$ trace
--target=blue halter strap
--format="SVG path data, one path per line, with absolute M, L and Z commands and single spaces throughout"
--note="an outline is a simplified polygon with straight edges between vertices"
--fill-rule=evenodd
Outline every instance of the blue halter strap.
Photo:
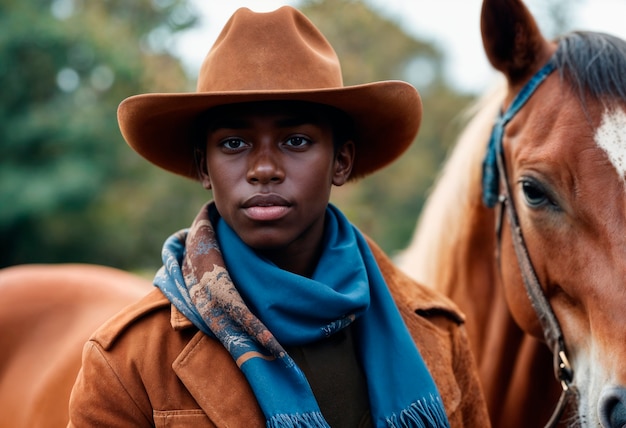
M 483 187 L 483 201 L 486 206 L 490 208 L 494 207 L 498 201 L 499 187 L 499 173 L 497 163 L 497 156 L 502 150 L 502 144 L 505 127 L 508 123 L 518 112 L 525 104 L 540 85 L 555 69 L 554 61 L 550 60 L 532 77 L 516 96 L 506 112 L 500 112 L 494 124 L 483 165 L 482 185 Z

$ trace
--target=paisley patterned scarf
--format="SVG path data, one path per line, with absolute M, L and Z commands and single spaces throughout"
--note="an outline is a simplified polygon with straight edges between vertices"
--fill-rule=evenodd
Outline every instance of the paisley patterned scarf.
M 328 427 L 305 376 L 281 345 L 302 345 L 327 337 L 354 322 L 357 355 L 366 375 L 373 423 L 377 427 L 449 427 L 448 422 L 438 390 L 395 305 L 373 256 L 364 238 L 332 204 L 327 208 L 324 252 L 311 279 L 283 270 L 260 256 L 238 238 L 235 232 L 220 218 L 212 203 L 201 210 L 190 229 L 180 231 L 166 240 L 162 253 L 164 265 L 155 278 L 155 283 L 175 306 L 204 333 L 219 340 L 229 352 L 246 377 L 267 420 L 267 427 Z

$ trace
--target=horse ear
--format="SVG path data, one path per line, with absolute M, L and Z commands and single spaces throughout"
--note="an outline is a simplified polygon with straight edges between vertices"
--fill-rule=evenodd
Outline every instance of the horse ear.
M 556 45 L 547 41 L 541 33 L 533 16 L 521 0 L 484 0 L 481 13 L 481 30 L 484 49 L 488 59 L 494 68 L 503 73 L 511 86 L 521 85 L 545 64 L 556 49 Z

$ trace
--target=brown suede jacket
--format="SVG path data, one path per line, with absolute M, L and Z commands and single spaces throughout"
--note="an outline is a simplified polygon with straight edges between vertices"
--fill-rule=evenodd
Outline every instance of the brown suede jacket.
M 170 303 L 159 290 L 155 290 L 106 323 L 95 333 L 84 347 L 83 364 L 70 398 L 70 427 L 218 427 L 265 427 L 265 419 L 244 376 L 221 344 L 203 334 Z M 452 427 L 486 428 L 490 426 L 485 404 L 467 339 L 462 316 L 451 301 L 429 289 L 417 284 L 397 269 L 383 252 L 370 241 L 371 248 L 402 315 L 438 387 Z

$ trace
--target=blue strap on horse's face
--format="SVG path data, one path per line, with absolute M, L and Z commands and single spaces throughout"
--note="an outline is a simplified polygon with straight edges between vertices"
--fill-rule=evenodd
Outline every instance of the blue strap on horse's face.
M 508 110 L 505 112 L 500 112 L 494 124 L 483 163 L 482 185 L 483 187 L 483 202 L 488 208 L 493 208 L 498 201 L 499 195 L 499 173 L 497 163 L 497 157 L 502 150 L 504 130 L 506 125 L 525 104 L 539 86 L 556 67 L 552 59 L 538 71 L 521 90 L 516 96 Z

